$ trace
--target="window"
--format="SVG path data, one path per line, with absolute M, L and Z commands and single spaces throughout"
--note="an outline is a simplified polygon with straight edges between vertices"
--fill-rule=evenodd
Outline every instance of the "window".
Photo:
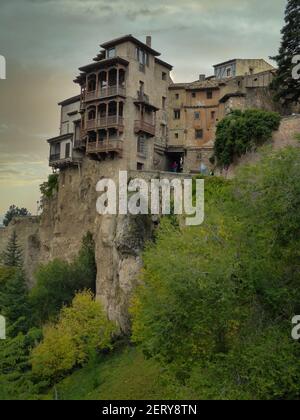
M 165 124 L 161 124 L 161 136 L 164 137 L 166 136 L 166 125 Z
M 137 148 L 137 152 L 140 156 L 141 155 L 145 156 L 146 154 L 146 147 L 145 138 L 143 137 L 138 137 Z
M 195 112 L 194 114 L 194 118 L 195 120 L 199 120 L 200 118 L 200 112 Z
M 192 92 L 192 97 L 195 98 L 196 98 L 196 92 Z
M 137 47 L 136 50 L 136 58 L 142 66 L 149 66 L 149 57 L 148 53 L 141 49 L 142 48 Z
M 214 120 L 215 120 L 216 112 L 215 111 L 211 111 L 211 119 Z
M 139 162 L 137 162 L 137 170 L 142 171 L 144 168 L 144 164 Z
M 107 50 L 107 58 L 114 58 L 116 55 L 116 50 L 114 47 Z
M 175 99 L 178 100 L 179 98 L 179 94 L 175 94 Z
M 162 109 L 165 110 L 166 108 L 166 97 L 162 97 Z
M 162 80 L 165 81 L 167 80 L 167 73 L 163 72 L 162 73 Z
M 228 68 L 227 67 L 226 72 L 227 77 L 231 77 L 232 71 L 231 73 L 231 68 Z
M 65 154 L 65 158 L 69 158 L 70 156 L 70 143 L 67 143 L 66 145 Z
M 198 139 L 202 139 L 203 137 L 203 129 L 198 129 L 196 130 L 195 131 L 195 138 Z
M 175 120 L 179 120 L 181 115 L 180 110 L 176 109 L 174 111 L 174 118 Z
M 175 133 L 175 139 L 178 139 L 179 138 L 179 134 L 177 133 Z
M 212 99 L 213 97 L 213 91 L 212 90 L 208 90 L 207 93 L 207 99 Z

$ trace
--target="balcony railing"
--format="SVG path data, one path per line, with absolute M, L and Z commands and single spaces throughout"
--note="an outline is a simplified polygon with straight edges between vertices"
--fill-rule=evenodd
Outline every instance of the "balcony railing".
M 97 90 L 90 92 L 86 92 L 85 97 L 85 101 L 95 100 L 96 99 L 100 99 L 113 96 L 126 96 L 126 90 L 124 87 L 115 85 L 117 86 L 109 86 L 104 88 L 100 88 Z
M 124 123 L 124 121 L 123 117 L 115 115 L 112 116 L 102 117 L 101 117 L 96 120 L 97 119 L 87 121 L 86 124 L 86 129 L 89 130 L 103 128 L 119 126 L 123 127 Z
M 49 160 L 51 162 L 49 163 L 54 162 L 61 160 L 60 155 L 60 153 L 56 154 L 51 154 Z
M 103 153 L 114 152 L 121 153 L 123 149 L 123 141 L 118 139 L 107 139 L 109 140 L 105 140 L 97 142 L 88 142 L 87 145 L 87 153 Z
M 142 120 L 136 120 L 134 126 L 135 133 L 143 132 L 148 134 L 151 136 L 155 136 L 155 125 L 153 124 L 148 123 Z

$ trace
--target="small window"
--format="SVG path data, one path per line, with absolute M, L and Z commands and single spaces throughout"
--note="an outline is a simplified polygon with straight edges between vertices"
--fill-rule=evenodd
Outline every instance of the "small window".
M 232 68 L 228 68 L 227 67 L 226 72 L 227 77 L 231 77 L 232 74 L 231 69 Z
M 176 110 L 178 109 L 174 110 L 174 118 L 175 120 L 179 120 L 181 115 L 181 114 L 180 110 Z
M 137 153 L 140 155 L 146 156 L 146 143 L 144 137 L 140 137 L 138 138 L 137 147 Z
M 207 93 L 207 99 L 212 99 L 213 98 L 213 94 L 212 90 L 208 90 Z
M 65 154 L 65 158 L 69 158 L 70 156 L 70 143 L 67 143 L 66 145 Z
M 175 133 L 175 138 L 178 139 L 179 138 L 179 134 L 177 133 Z
M 194 114 L 194 118 L 195 120 L 199 120 L 200 118 L 200 112 L 195 112 Z
M 179 98 L 179 94 L 175 94 L 175 99 L 178 100 Z
M 116 55 L 116 49 L 114 48 L 110 48 L 109 50 L 108 48 L 107 54 L 107 58 L 114 58 Z
M 192 92 L 192 97 L 195 98 L 196 98 L 196 92 Z
M 203 129 L 198 129 L 196 130 L 195 131 L 195 138 L 198 139 L 202 139 L 203 137 Z
M 162 72 L 162 80 L 165 81 L 167 80 L 167 73 L 166 72 Z
M 166 108 L 166 97 L 162 97 L 162 109 L 165 110 Z
M 215 120 L 216 112 L 215 111 L 211 111 L 211 119 L 214 120 Z
M 144 168 L 144 164 L 139 162 L 137 162 L 137 170 L 142 171 Z

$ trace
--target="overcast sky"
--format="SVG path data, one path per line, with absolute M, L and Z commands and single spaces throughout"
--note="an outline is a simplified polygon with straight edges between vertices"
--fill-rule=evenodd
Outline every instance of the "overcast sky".
M 79 66 L 89 63 L 98 52 L 100 43 L 125 34 L 132 34 L 142 40 L 148 35 L 152 35 L 153 48 L 162 53 L 162 59 L 174 64 L 173 81 L 194 81 L 200 73 L 211 74 L 213 64 L 233 58 L 267 58 L 278 50 L 286 0 L 103 0 L 0 0 L 0 54 L 7 58 L 7 80 L 0 80 L 0 215 L 4 213 L 10 204 L 26 206 L 34 213 L 39 195 L 39 184 L 45 180 L 49 171 L 47 162 L 48 146 L 45 140 L 58 134 L 59 116 L 57 102 L 78 93 L 78 86 L 72 82 Z

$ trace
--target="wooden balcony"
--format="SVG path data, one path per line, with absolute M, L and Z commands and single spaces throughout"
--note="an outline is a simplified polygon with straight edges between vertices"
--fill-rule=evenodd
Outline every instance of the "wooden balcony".
M 134 124 L 134 129 L 135 133 L 141 133 L 139 132 L 145 133 L 151 136 L 155 136 L 155 125 L 153 124 L 148 123 L 142 120 L 136 120 Z
M 100 129 L 111 128 L 115 127 L 120 129 L 124 127 L 124 121 L 123 117 L 115 115 L 113 116 L 101 117 L 96 120 L 90 120 L 86 122 L 86 130 L 93 130 Z
M 95 142 L 89 142 L 88 141 L 86 150 L 87 154 L 97 154 L 114 152 L 120 154 L 122 153 L 123 147 L 123 141 L 117 138 L 115 139 L 111 139 Z
M 92 100 L 103 99 L 109 97 L 117 96 L 121 96 L 125 97 L 126 95 L 126 90 L 124 87 L 120 86 L 108 86 L 110 87 L 103 88 L 99 88 L 98 90 L 90 92 L 86 92 L 84 100 L 87 102 Z

